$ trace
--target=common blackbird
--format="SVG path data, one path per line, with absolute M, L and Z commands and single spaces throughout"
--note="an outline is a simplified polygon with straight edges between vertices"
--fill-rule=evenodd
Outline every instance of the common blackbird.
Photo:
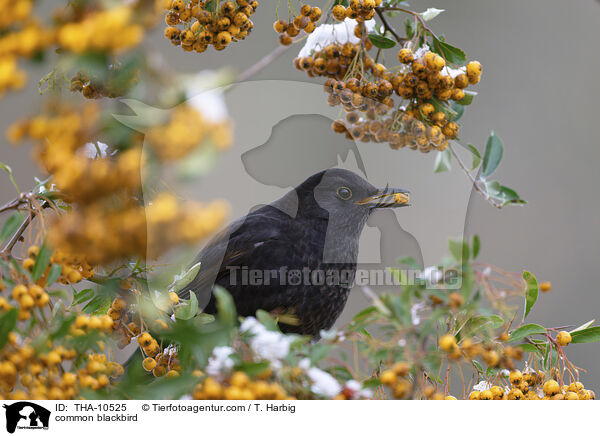
M 216 303 L 212 290 L 215 284 L 225 287 L 233 297 L 239 316 L 254 316 L 258 308 L 268 311 L 280 320 L 280 330 L 318 337 L 321 329 L 330 329 L 343 310 L 355 276 L 360 234 L 371 212 L 378 208 L 408 206 L 408 191 L 389 188 L 379 189 L 351 171 L 340 169 L 331 169 L 316 173 L 275 202 L 257 209 L 233 223 L 211 240 L 199 254 L 194 263 L 201 262 L 198 274 L 178 295 L 188 299 L 190 289 L 196 294 L 200 307 L 206 313 L 216 313 Z

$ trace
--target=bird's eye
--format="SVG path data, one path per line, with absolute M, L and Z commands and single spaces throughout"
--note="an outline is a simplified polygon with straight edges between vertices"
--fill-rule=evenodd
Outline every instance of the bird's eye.
M 347 187 L 342 186 L 337 189 L 337 196 L 343 200 L 347 200 L 351 198 L 352 196 L 352 191 Z

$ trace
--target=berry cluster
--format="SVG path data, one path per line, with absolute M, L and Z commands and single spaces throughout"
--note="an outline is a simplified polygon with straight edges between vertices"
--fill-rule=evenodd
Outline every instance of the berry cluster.
M 131 343 L 132 339 L 137 337 L 141 348 L 145 354 L 152 357 L 161 351 L 157 341 L 150 336 L 150 333 L 146 332 L 140 334 L 144 325 L 141 320 L 141 314 L 139 309 L 139 305 L 129 304 L 122 297 L 116 297 L 112 303 L 106 314 L 113 320 L 112 331 L 117 335 L 117 344 L 119 348 L 123 348 Z M 164 330 L 168 328 L 166 322 L 161 319 L 156 319 L 151 326 L 158 330 Z M 169 298 L 172 306 L 177 303 L 179 297 L 174 293 L 170 293 Z M 130 292 L 138 298 L 141 293 L 136 289 L 131 289 Z M 131 286 L 125 281 L 121 287 L 127 289 Z M 148 341 L 149 337 L 152 340 Z
M 96 99 L 104 97 L 115 98 L 125 95 L 138 81 L 139 69 L 130 69 L 126 71 L 122 71 L 118 66 L 109 69 L 107 76 L 102 78 L 92 76 L 87 72 L 82 70 L 72 77 L 70 83 L 70 90 L 73 92 L 81 92 L 84 97 L 88 99 Z
M 390 388 L 393 396 L 396 399 L 405 399 L 411 394 L 416 387 L 413 380 L 411 378 L 411 373 L 412 367 L 407 361 L 401 361 L 395 363 L 391 368 L 383 371 L 382 372 L 379 378 L 382 384 Z M 427 385 L 423 387 L 421 394 L 423 399 L 433 400 L 456 399 L 453 397 L 449 398 L 439 391 L 432 385 Z
M 37 20 L 32 17 L 33 2 L 29 0 L 20 0 L 14 1 L 0 0 L 0 6 L 3 11 L 2 18 L 0 18 L 0 97 L 8 90 L 20 89 L 25 85 L 27 74 L 18 68 L 18 59 L 23 58 L 30 58 L 42 51 L 54 42 L 55 36 L 54 31 L 43 27 Z
M 367 53 L 373 46 L 369 38 L 362 38 L 366 28 L 362 22 L 354 27 L 354 36 L 360 39 L 360 43 L 332 43 L 308 56 L 296 58 L 294 62 L 296 67 L 312 77 L 319 76 L 327 77 L 323 87 L 329 95 L 328 101 L 331 106 L 341 105 L 345 112 L 345 117 L 334 122 L 331 127 L 335 132 L 346 135 L 348 139 L 366 142 L 388 142 L 394 150 L 405 146 L 422 151 L 443 150 L 448 146 L 448 140 L 458 137 L 459 125 L 451 118 L 457 114 L 449 111 L 445 103 L 449 100 L 460 101 L 465 98 L 465 88 L 470 84 L 478 83 L 481 76 L 481 64 L 476 61 L 469 62 L 463 69 L 450 69 L 443 57 L 433 52 L 426 46 L 414 52 L 409 48 L 402 48 L 397 55 L 402 65 L 390 69 L 374 60 Z M 393 95 L 399 96 L 403 101 L 396 107 Z
M 222 2 L 199 0 L 174 0 L 170 3 L 165 20 L 167 26 L 164 31 L 164 36 L 173 44 L 179 46 L 186 52 L 194 51 L 200 53 L 204 52 L 210 44 L 217 50 L 223 50 L 232 42 L 243 40 L 252 31 L 254 24 L 250 18 L 255 12 L 258 7 L 258 1 L 240 0 Z M 183 31 L 177 26 L 183 24 Z
M 281 45 L 290 45 L 292 42 L 292 38 L 297 36 L 303 30 L 306 34 L 310 34 L 316 29 L 316 24 L 320 19 L 322 15 L 322 10 L 318 7 L 312 7 L 305 3 L 300 10 L 300 14 L 296 15 L 289 23 L 285 20 L 281 19 L 275 22 L 273 25 L 275 31 L 280 34 L 279 40 Z
M 228 149 L 232 142 L 232 132 L 231 125 L 227 121 L 219 122 L 214 122 L 207 119 L 199 112 L 189 105 L 181 104 L 176 107 L 167 123 L 152 126 L 146 136 L 149 145 L 158 158 L 164 161 L 179 159 L 185 156 L 195 149 L 204 144 L 207 139 L 220 150 Z
M 507 386 L 494 385 L 479 391 L 475 390 L 470 392 L 468 396 L 468 400 L 591 400 L 595 399 L 595 393 L 591 390 L 585 389 L 583 384 L 578 381 L 562 386 L 554 379 L 550 379 L 544 382 L 545 374 L 542 370 L 538 372 L 531 370 L 524 372 L 517 370 L 510 372 Z
M 151 372 L 157 378 L 165 376 L 170 377 L 174 377 L 178 376 L 181 370 L 181 366 L 177 354 L 177 348 L 173 346 L 162 348 L 149 332 L 144 332 L 137 337 L 137 341 L 143 352 L 146 357 L 142 362 L 142 366 L 146 371 Z M 166 323 L 160 319 L 156 321 L 165 324 L 161 327 L 166 329 Z
M 252 380 L 245 372 L 235 371 L 228 379 L 221 382 L 212 377 L 207 377 L 195 387 L 192 395 L 195 400 L 217 400 L 221 399 L 230 400 L 287 400 L 291 399 L 281 385 L 275 382 L 269 382 L 262 380 Z
M 104 264 L 115 259 L 129 256 L 154 257 L 175 245 L 198 241 L 217 229 L 225 218 L 227 207 L 223 202 L 215 201 L 208 204 L 189 202 L 185 206 L 171 194 L 160 194 L 147 208 L 140 204 L 136 196 L 141 188 L 140 168 L 142 155 L 141 146 L 134 146 L 126 150 L 92 159 L 81 149 L 92 141 L 91 133 L 96 127 L 98 108 L 93 104 L 86 104 L 80 112 L 71 107 L 53 107 L 50 115 L 41 115 L 18 122 L 9 131 L 9 139 L 14 142 L 29 137 L 36 142 L 35 154 L 42 165 L 51 175 L 64 200 L 77 206 L 70 213 L 58 216 L 49 235 L 52 246 L 69 256 L 83 256 L 93 265 Z M 148 132 L 148 143 L 158 156 L 167 159 L 181 158 L 202 143 L 205 138 L 210 139 L 220 148 L 226 147 L 231 141 L 228 123 L 212 123 L 205 120 L 191 107 L 179 105 L 168 124 L 155 126 Z
M 113 320 L 108 315 L 96 316 L 94 315 L 90 316 L 82 314 L 77 316 L 74 323 L 71 325 L 70 334 L 76 337 L 85 335 L 91 332 L 112 332 Z
M 69 256 L 57 249 L 52 255 L 49 262 L 53 265 L 57 264 L 61 266 L 61 275 L 57 281 L 63 284 L 72 284 L 77 283 L 84 279 L 88 279 L 94 276 L 94 267 L 88 263 L 87 259 L 82 256 L 71 255 Z M 45 282 L 45 280 L 50 270 L 50 267 L 42 275 L 41 280 Z M 31 255 L 32 250 L 37 253 L 38 248 L 35 246 L 31 246 L 28 251 Z
M 523 351 L 520 347 L 504 346 L 494 341 L 490 341 L 489 343 L 475 342 L 468 338 L 463 339 L 458 345 L 455 335 L 447 334 L 438 339 L 439 348 L 447 353 L 449 359 L 454 360 L 459 360 L 463 358 L 471 360 L 479 356 L 489 368 L 501 368 L 514 369 L 514 364 L 513 360 L 521 360 L 523 357 Z
M 51 340 L 47 340 L 46 347 L 34 347 L 30 339 L 25 339 L 13 331 L 8 334 L 8 341 L 0 353 L 0 399 L 21 400 L 62 400 L 79 398 L 79 390 L 83 388 L 96 390 L 106 388 L 110 383 L 110 378 L 116 378 L 122 375 L 124 371 L 122 366 L 114 361 L 108 361 L 105 354 L 81 354 L 74 348 L 68 348 L 62 345 L 54 345 Z M 91 328 L 90 324 L 96 324 L 101 322 L 94 318 L 94 323 L 90 320 L 84 328 Z M 65 372 L 64 368 L 71 368 Z M 75 369 L 76 365 L 80 368 Z
M 28 286 L 22 284 L 18 284 L 13 289 L 11 295 L 12 299 L 15 303 L 18 309 L 18 320 L 23 321 L 30 319 L 32 314 L 32 310 L 37 307 L 42 308 L 48 304 L 50 300 L 48 295 L 43 288 L 35 284 Z M 5 312 L 13 307 L 8 301 L 1 297 L 0 298 L 0 311 Z
M 90 51 L 117 53 L 127 50 L 139 44 L 144 36 L 144 30 L 143 26 L 134 22 L 135 17 L 132 8 L 128 6 L 119 6 L 114 8 L 89 14 L 79 21 L 66 23 L 58 29 L 57 40 L 60 47 L 78 54 Z
M 358 21 L 363 21 L 372 19 L 376 13 L 374 9 L 382 4 L 382 0 L 350 0 L 348 7 L 340 4 L 333 7 L 332 12 L 333 17 L 338 21 L 342 21 L 347 18 L 354 19 Z
M 15 142 L 28 138 L 36 141 L 35 154 L 38 161 L 47 172 L 53 175 L 53 181 L 65 196 L 68 201 L 89 202 L 114 192 L 137 190 L 140 185 L 139 177 L 141 152 L 141 148 L 133 148 L 115 157 L 102 157 L 92 160 L 80 150 L 91 142 L 90 133 L 99 118 L 99 110 L 95 104 L 87 104 L 80 110 L 70 106 L 53 107 L 48 115 L 41 115 L 19 121 L 10 128 L 8 135 L 10 141 Z

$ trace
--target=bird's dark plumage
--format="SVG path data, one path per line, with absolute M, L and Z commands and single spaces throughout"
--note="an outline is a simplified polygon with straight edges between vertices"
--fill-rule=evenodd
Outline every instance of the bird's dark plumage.
M 344 308 L 355 274 L 360 234 L 371 211 L 379 207 L 394 207 L 407 205 L 407 191 L 376 188 L 357 175 L 347 170 L 333 169 L 315 174 L 277 201 L 256 210 L 233 223 L 213 239 L 199 254 L 195 262 L 201 263 L 198 275 L 179 294 L 186 299 L 190 290 L 195 291 L 200 307 L 207 313 L 214 313 L 216 309 L 212 288 L 216 284 L 226 288 L 232 295 L 239 315 L 252 316 L 260 309 L 297 321 L 280 325 L 283 331 L 318 336 L 321 329 L 330 329 Z M 302 273 L 300 281 L 293 271 Z

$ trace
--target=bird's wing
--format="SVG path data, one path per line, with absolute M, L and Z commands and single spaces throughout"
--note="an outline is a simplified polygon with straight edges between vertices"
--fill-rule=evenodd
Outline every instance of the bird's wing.
M 284 233 L 290 218 L 287 214 L 269 206 L 265 206 L 233 223 L 213 238 L 199 254 L 193 264 L 200 262 L 200 269 L 196 277 L 178 293 L 183 298 L 188 298 L 190 290 L 195 292 L 201 309 L 207 305 L 211 297 L 213 287 L 215 283 L 228 284 L 230 274 L 236 273 L 235 267 L 245 266 L 252 269 L 254 261 L 258 259 L 269 264 L 270 257 L 274 263 L 277 250 L 274 248 L 290 237 Z

